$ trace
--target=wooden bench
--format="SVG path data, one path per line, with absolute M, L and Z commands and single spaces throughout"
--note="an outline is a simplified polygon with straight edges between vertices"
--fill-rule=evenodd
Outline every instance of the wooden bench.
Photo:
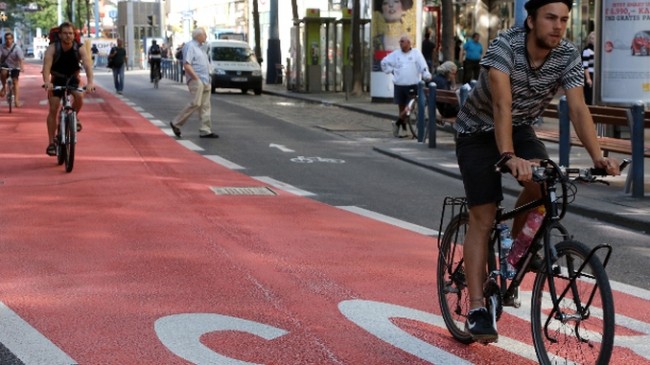
M 589 106 L 594 122 L 606 125 L 611 125 L 617 127 L 614 136 L 615 137 L 599 136 L 598 139 L 605 156 L 610 152 L 614 152 L 631 155 L 631 140 L 621 138 L 620 127 L 629 128 L 628 112 L 628 108 L 622 108 L 599 106 Z M 536 133 L 540 139 L 552 142 L 559 142 L 560 130 L 537 130 Z M 559 119 L 558 104 L 550 104 L 543 112 L 542 117 Z M 578 146 L 583 146 L 574 131 L 572 132 L 570 141 L 571 145 Z M 644 129 L 650 128 L 650 111 L 646 111 L 644 115 Z M 650 144 L 644 147 L 644 157 L 650 157 Z
M 609 152 L 614 152 L 631 155 L 633 159 L 633 164 L 628 173 L 628 180 L 626 184 L 626 192 L 629 192 L 630 185 L 632 185 L 634 197 L 643 197 L 644 158 L 650 158 L 650 146 L 644 142 L 645 129 L 650 129 L 650 111 L 637 110 L 639 115 L 635 117 L 641 121 L 638 125 L 634 124 L 633 108 L 598 106 L 589 106 L 589 110 L 595 123 L 612 126 L 616 128 L 630 128 L 630 139 L 620 139 L 620 131 L 616 137 L 599 136 L 598 141 L 606 157 Z M 571 131 L 566 98 L 562 97 L 559 104 L 552 104 L 544 110 L 542 117 L 555 118 L 560 121 L 558 130 L 536 130 L 539 139 L 559 143 L 560 151 L 560 165 L 569 166 L 569 154 L 570 146 L 583 146 L 575 133 Z M 635 165 L 634 161 L 638 161 Z
M 453 105 L 459 105 L 459 98 L 456 91 L 449 90 L 437 89 L 436 92 L 436 103 L 445 103 Z M 441 126 L 449 125 L 453 125 L 456 121 L 456 117 L 444 117 L 441 115 L 436 106 L 436 122 Z

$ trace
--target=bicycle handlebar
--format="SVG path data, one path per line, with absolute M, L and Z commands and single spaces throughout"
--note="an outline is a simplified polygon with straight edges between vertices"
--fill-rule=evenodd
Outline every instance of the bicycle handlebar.
M 54 91 L 65 90 L 67 89 L 68 90 L 81 92 L 86 91 L 86 86 L 82 87 L 64 86 L 53 86 L 52 89 Z M 45 88 L 45 84 L 40 87 Z
M 540 162 L 540 166 L 533 167 L 533 180 L 537 182 L 543 182 L 552 179 L 557 179 L 561 177 L 566 177 L 570 180 L 574 180 L 586 182 L 596 182 L 601 180 L 598 177 L 610 176 L 604 168 L 568 168 L 558 165 L 550 159 L 546 159 L 541 161 Z M 506 166 L 504 161 L 500 160 L 495 166 L 495 171 L 503 173 L 511 173 L 511 170 Z M 628 166 L 632 159 L 623 159 L 619 167 L 621 172 Z M 575 175 L 574 178 L 570 176 Z

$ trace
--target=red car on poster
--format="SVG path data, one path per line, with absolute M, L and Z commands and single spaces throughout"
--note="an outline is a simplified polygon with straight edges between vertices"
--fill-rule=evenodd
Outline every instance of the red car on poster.
M 632 41 L 631 48 L 631 53 L 633 56 L 636 55 L 646 56 L 650 55 L 650 29 L 645 31 L 640 31 L 636 33 Z

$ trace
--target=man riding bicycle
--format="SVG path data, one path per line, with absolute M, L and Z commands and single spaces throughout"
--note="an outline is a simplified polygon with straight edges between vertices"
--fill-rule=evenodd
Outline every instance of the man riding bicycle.
M 161 79 L 161 67 L 162 51 L 156 40 L 152 40 L 152 44 L 148 52 L 148 59 L 150 66 L 150 81 L 154 83 L 154 71 L 157 71 L 158 75 L 158 79 Z
M 538 139 L 532 125 L 551 101 L 560 87 L 564 89 L 570 109 L 570 117 L 576 132 L 596 167 L 605 168 L 609 174 L 619 175 L 618 163 L 613 159 L 603 157 L 596 136 L 593 121 L 583 97 L 583 72 L 580 53 L 575 46 L 563 38 L 572 5 L 571 0 L 530 0 L 524 5 L 528 13 L 524 28 L 513 28 L 502 33 L 492 41 L 486 54 L 480 62 L 481 68 L 477 83 L 461 109 L 454 127 L 458 133 L 456 152 L 469 208 L 469 226 L 464 245 L 464 259 L 470 306 L 465 327 L 475 340 L 493 342 L 499 339 L 491 317 L 484 306 L 483 284 L 486 278 L 486 266 L 489 234 L 496 215 L 497 206 L 503 199 L 500 173 L 495 171 L 494 165 L 503 161 L 524 188 L 517 201 L 517 207 L 540 197 L 540 186 L 532 181 L 532 166 L 541 159 L 549 158 L 544 144 Z M 525 215 L 519 217 L 513 222 L 512 236 L 516 237 L 525 223 Z
M 63 91 L 53 91 L 53 86 L 69 86 L 78 87 L 80 83 L 80 61 L 85 71 L 87 80 L 86 90 L 91 92 L 95 89 L 93 81 L 93 68 L 90 53 L 82 46 L 75 41 L 75 30 L 72 24 L 64 21 L 59 27 L 58 41 L 52 42 L 45 51 L 42 73 L 44 88 L 48 91 L 49 111 L 47 118 L 48 138 L 49 143 L 45 153 L 51 156 L 56 156 L 55 136 L 57 125 L 57 115 Z M 76 91 L 71 91 L 73 98 L 73 107 L 78 116 L 83 104 L 83 93 Z M 77 131 L 81 130 L 81 123 L 77 121 Z
M 2 88 L 0 91 L 0 97 L 4 97 L 6 94 L 6 82 L 8 77 L 11 77 L 13 82 L 13 87 L 14 103 L 17 108 L 22 105 L 19 96 L 19 76 L 20 72 L 23 68 L 24 55 L 22 49 L 14 43 L 14 37 L 12 33 L 5 33 L 4 37 L 5 41 L 0 51 L 0 65 L 5 68 L 11 68 L 10 75 L 9 74 L 9 70 L 1 70 L 0 77 L 2 84 Z

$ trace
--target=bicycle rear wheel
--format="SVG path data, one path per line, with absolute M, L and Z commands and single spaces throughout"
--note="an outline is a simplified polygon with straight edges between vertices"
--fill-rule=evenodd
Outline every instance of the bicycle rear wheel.
M 12 113 L 13 103 L 14 105 L 14 98 L 12 89 L 12 85 L 7 85 L 8 90 L 9 89 L 7 93 L 8 111 L 10 113 Z
M 580 242 L 568 240 L 556 244 L 558 260 L 554 263 L 550 279 L 554 284 L 558 299 L 559 313 L 554 310 L 549 291 L 549 276 L 545 268 L 536 275 L 532 292 L 532 307 L 531 312 L 533 341 L 540 364 L 589 364 L 604 365 L 609 363 L 612 351 L 615 327 L 614 316 L 614 303 L 608 278 L 605 269 L 596 255 L 589 257 L 591 250 Z
M 464 267 L 463 254 L 463 244 L 467 232 L 469 220 L 468 214 L 464 213 L 454 217 L 446 228 L 439 246 L 439 253 L 437 267 L 437 285 L 438 297 L 443 319 L 449 331 L 457 341 L 467 344 L 474 342 L 471 335 L 465 331 L 464 326 L 467 314 L 470 308 L 470 301 Z
M 65 130 L 66 138 L 66 142 L 63 149 L 65 150 L 65 172 L 71 172 L 74 166 L 75 149 L 76 141 L 76 119 L 74 114 L 67 114 L 65 118 L 66 118 Z

